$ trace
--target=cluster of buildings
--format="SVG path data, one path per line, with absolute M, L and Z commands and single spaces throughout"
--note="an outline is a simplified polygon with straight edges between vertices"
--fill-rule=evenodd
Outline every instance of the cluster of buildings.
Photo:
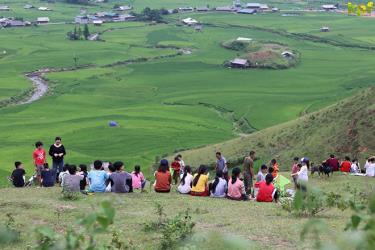
M 0 18 L 0 28 L 20 27 L 30 26 L 33 25 L 37 25 L 48 24 L 50 20 L 48 17 L 38 17 L 35 21 L 29 22 L 31 21 L 26 21 L 14 18 L 15 17 L 9 17 L 7 18 Z
M 276 12 L 280 10 L 277 8 L 270 8 L 267 4 L 255 3 L 248 3 L 244 5 L 243 6 L 239 0 L 235 0 L 231 6 L 222 6 L 214 8 L 204 7 L 195 7 L 197 8 L 189 7 L 182 7 L 177 9 L 177 12 L 194 12 L 192 11 L 201 12 L 215 11 L 220 12 L 232 12 L 242 14 L 254 14 L 258 12 L 262 12 L 269 11 Z M 173 13 L 173 9 L 168 12 Z
M 95 25 L 99 26 L 106 22 L 120 22 L 133 21 L 137 18 L 133 15 L 129 14 L 123 14 L 112 12 L 97 12 L 97 13 L 90 15 L 91 14 L 85 15 L 80 15 L 75 17 L 74 19 L 74 23 L 79 24 L 89 24 L 91 23 Z
M 0 11 L 9 11 L 12 9 L 9 6 L 5 5 L 0 5 Z M 48 7 L 43 6 L 39 7 L 38 6 L 37 10 L 42 11 L 51 11 L 53 10 Z M 28 9 L 28 10 L 32 9 L 36 9 L 36 7 L 30 4 L 25 4 L 24 7 L 24 9 Z

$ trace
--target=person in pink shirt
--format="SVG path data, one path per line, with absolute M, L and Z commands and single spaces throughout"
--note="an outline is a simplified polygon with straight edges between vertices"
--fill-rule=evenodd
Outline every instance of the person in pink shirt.
M 142 173 L 139 165 L 136 165 L 133 172 L 131 173 L 132 179 L 132 183 L 133 189 L 141 189 L 142 193 L 144 190 L 144 186 L 145 188 L 146 181 L 144 177 L 143 173 Z
M 249 200 L 249 198 L 246 194 L 245 187 L 243 181 L 241 181 L 239 177 L 240 177 L 241 172 L 240 168 L 237 167 L 232 170 L 232 176 L 228 183 L 228 187 L 227 198 L 232 200 L 243 201 Z

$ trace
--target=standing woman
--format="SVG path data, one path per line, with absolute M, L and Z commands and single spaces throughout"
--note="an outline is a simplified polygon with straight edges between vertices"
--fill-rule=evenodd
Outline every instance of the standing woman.
M 64 147 L 61 142 L 61 137 L 57 137 L 55 138 L 55 142 L 54 144 L 50 146 L 49 153 L 49 154 L 52 158 L 52 166 L 54 173 L 54 180 L 56 180 L 56 175 L 57 177 L 59 173 L 62 172 L 64 164 L 64 157 L 66 154 L 65 148 Z

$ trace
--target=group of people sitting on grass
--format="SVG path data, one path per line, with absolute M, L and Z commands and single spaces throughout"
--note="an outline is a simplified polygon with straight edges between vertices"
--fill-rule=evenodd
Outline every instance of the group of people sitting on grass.
M 214 168 L 215 178 L 209 181 L 209 166 L 201 165 L 194 171 L 189 165 L 185 165 L 181 155 L 177 155 L 170 165 L 167 159 L 161 160 L 158 168 L 154 175 L 155 182 L 151 185 L 156 193 L 170 193 L 174 184 L 177 192 L 194 196 L 210 196 L 216 198 L 227 198 L 233 200 L 256 200 L 262 202 L 278 201 L 279 193 L 273 182 L 278 178 L 280 168 L 275 158 L 268 165 L 262 164 L 256 176 L 254 172 L 255 151 L 251 151 L 243 160 L 242 168 L 234 167 L 229 174 L 227 161 L 220 152 L 216 152 L 216 163 Z M 124 162 L 107 163 L 97 160 L 92 164 L 90 172 L 85 164 L 77 165 L 64 164 L 63 160 L 66 153 L 60 137 L 56 137 L 55 142 L 50 148 L 49 154 L 52 158 L 54 168 L 50 169 L 46 159 L 46 153 L 41 142 L 37 142 L 33 156 L 36 172 L 34 180 L 39 187 L 53 187 L 58 182 L 65 191 L 89 193 L 111 192 L 118 193 L 128 193 L 137 190 L 145 191 L 146 180 L 138 164 L 131 173 L 125 172 Z M 331 171 L 337 171 L 357 173 L 364 172 L 366 176 L 375 177 L 375 157 L 369 157 L 362 171 L 357 160 L 351 160 L 348 156 L 341 162 L 333 155 L 320 166 Z M 308 158 L 295 157 L 291 171 L 291 175 L 296 189 L 305 190 L 310 168 L 310 162 Z M 15 169 L 10 177 L 14 187 L 25 187 L 25 171 L 21 162 L 15 162 Z

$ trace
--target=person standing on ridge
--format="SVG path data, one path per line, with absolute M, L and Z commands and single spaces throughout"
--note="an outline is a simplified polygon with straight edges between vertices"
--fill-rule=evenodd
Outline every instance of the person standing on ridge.
M 216 165 L 216 172 L 219 171 L 221 171 L 222 172 L 225 179 L 228 180 L 228 170 L 227 163 L 226 159 L 222 156 L 221 152 L 217 152 L 216 155 L 217 160 Z
M 64 146 L 61 142 L 61 137 L 57 137 L 55 138 L 55 142 L 54 144 L 50 146 L 49 153 L 49 154 L 52 158 L 52 168 L 54 172 L 54 178 L 56 181 L 56 176 L 63 170 L 64 162 L 64 156 L 66 155 L 66 151 Z
M 243 167 L 243 173 L 245 189 L 247 195 L 251 194 L 252 189 L 253 185 L 254 173 L 254 169 L 255 151 L 250 151 L 249 155 L 244 158 Z

